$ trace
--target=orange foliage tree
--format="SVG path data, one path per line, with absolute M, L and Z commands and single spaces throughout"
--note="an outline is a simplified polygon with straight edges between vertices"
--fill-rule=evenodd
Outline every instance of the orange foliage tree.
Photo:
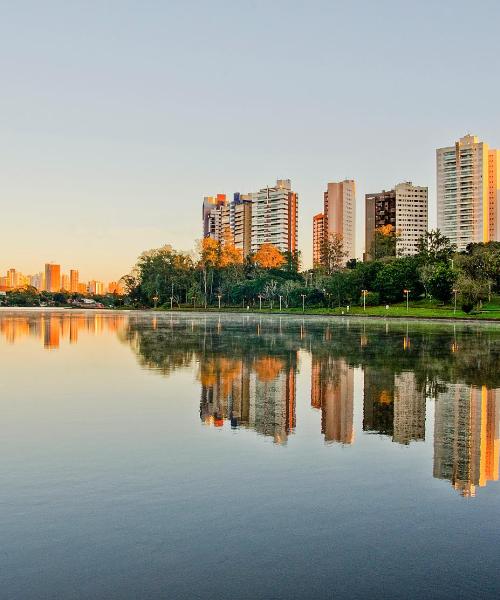
M 267 269 L 274 268 L 278 268 L 282 266 L 285 262 L 285 258 L 281 252 L 272 244 L 268 243 L 263 244 L 255 254 L 253 258 L 254 263 L 263 268 Z
M 223 268 L 235 265 L 239 265 L 243 263 L 243 257 L 241 249 L 237 248 L 230 240 L 224 241 L 223 243 L 219 242 L 212 238 L 208 237 L 202 240 L 200 253 L 201 257 L 200 262 L 204 268 Z

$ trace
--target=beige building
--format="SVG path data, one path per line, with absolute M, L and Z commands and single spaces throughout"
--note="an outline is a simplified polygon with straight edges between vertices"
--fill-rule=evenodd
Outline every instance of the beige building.
M 341 236 L 347 260 L 355 257 L 355 204 L 356 200 L 355 195 L 355 184 L 354 180 L 346 180 L 338 182 L 331 182 L 327 184 L 327 189 L 324 195 L 324 235 L 327 236 L 334 234 Z
M 424 186 L 415 186 L 411 181 L 398 183 L 393 189 L 365 195 L 365 251 L 364 256 L 365 260 L 373 259 L 372 253 L 376 230 L 389 225 L 397 235 L 396 248 L 396 254 L 400 256 L 416 254 L 418 241 L 421 236 L 426 233 L 428 226 L 428 188 Z
M 251 251 L 256 253 L 263 244 L 272 244 L 282 252 L 289 252 L 294 255 L 298 249 L 298 194 L 291 189 L 291 180 L 277 180 L 275 187 L 264 187 L 252 195 Z
M 468 244 L 500 240 L 500 151 L 493 149 L 473 135 L 466 135 L 456 142 L 454 146 L 439 148 L 436 153 L 437 173 L 437 224 L 442 233 L 454 243 L 459 251 L 464 250 Z
M 322 246 L 324 238 L 324 213 L 319 213 L 313 217 L 313 266 L 314 268 L 321 265 L 322 257 Z
M 395 186 L 396 202 L 396 232 L 398 236 L 396 243 L 396 251 L 398 256 L 413 255 L 418 252 L 418 242 L 421 236 L 427 232 L 428 224 L 428 188 L 426 187 L 413 185 L 412 182 L 404 182 Z

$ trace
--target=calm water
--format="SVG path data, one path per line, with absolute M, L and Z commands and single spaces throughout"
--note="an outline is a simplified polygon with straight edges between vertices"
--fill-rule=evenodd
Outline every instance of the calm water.
M 499 479 L 500 326 L 468 326 L 242 315 L 229 317 L 149 313 L 0 311 L 0 476 L 0 598 L 52 598 L 498 598 L 500 594 L 500 488 Z

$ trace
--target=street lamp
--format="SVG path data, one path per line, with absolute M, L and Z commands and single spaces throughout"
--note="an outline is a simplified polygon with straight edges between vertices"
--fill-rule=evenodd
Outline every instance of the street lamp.
M 362 289 L 363 301 L 363 310 L 366 311 L 366 295 L 368 294 L 368 290 L 364 289 Z
M 412 291 L 408 289 L 404 289 L 403 292 L 405 295 L 406 293 L 406 303 L 407 313 L 409 309 L 409 293 Z
M 303 313 L 305 312 L 305 299 L 306 295 L 305 294 L 301 294 L 302 299 L 302 303 Z
M 457 294 L 459 290 L 455 288 L 452 290 L 454 294 L 454 314 L 456 314 L 457 304 Z
M 218 297 L 218 308 L 220 311 L 221 307 L 221 296 L 220 294 L 216 297 Z
M 152 298 L 152 299 L 154 303 L 154 309 L 158 308 L 157 307 L 157 303 L 159 299 L 158 294 L 157 292 Z
M 279 295 L 279 309 L 280 313 L 282 309 L 282 297 L 283 296 Z

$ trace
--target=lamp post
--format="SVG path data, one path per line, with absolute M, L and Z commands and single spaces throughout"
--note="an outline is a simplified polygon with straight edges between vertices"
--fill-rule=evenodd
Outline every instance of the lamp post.
M 282 309 L 282 297 L 283 296 L 279 295 L 279 310 L 281 313 Z
M 364 289 L 362 290 L 363 300 L 363 310 L 366 311 L 366 296 L 368 292 L 368 290 Z
M 456 314 L 457 302 L 457 297 L 458 289 L 455 288 L 452 290 L 454 294 L 454 314 Z
M 404 289 L 403 292 L 405 295 L 406 293 L 406 303 L 407 313 L 409 310 L 409 293 L 412 291 L 408 289 Z
M 154 309 L 158 308 L 157 307 L 157 303 L 159 299 L 158 295 L 158 291 L 153 297 L 152 299 L 154 303 Z
M 303 314 L 305 311 L 305 299 L 306 295 L 305 294 L 301 294 L 302 300 L 302 304 Z
M 262 310 L 262 295 L 260 294 L 258 295 L 259 301 L 259 310 Z
M 220 294 L 216 297 L 218 297 L 218 308 L 220 311 L 221 307 L 221 296 Z

